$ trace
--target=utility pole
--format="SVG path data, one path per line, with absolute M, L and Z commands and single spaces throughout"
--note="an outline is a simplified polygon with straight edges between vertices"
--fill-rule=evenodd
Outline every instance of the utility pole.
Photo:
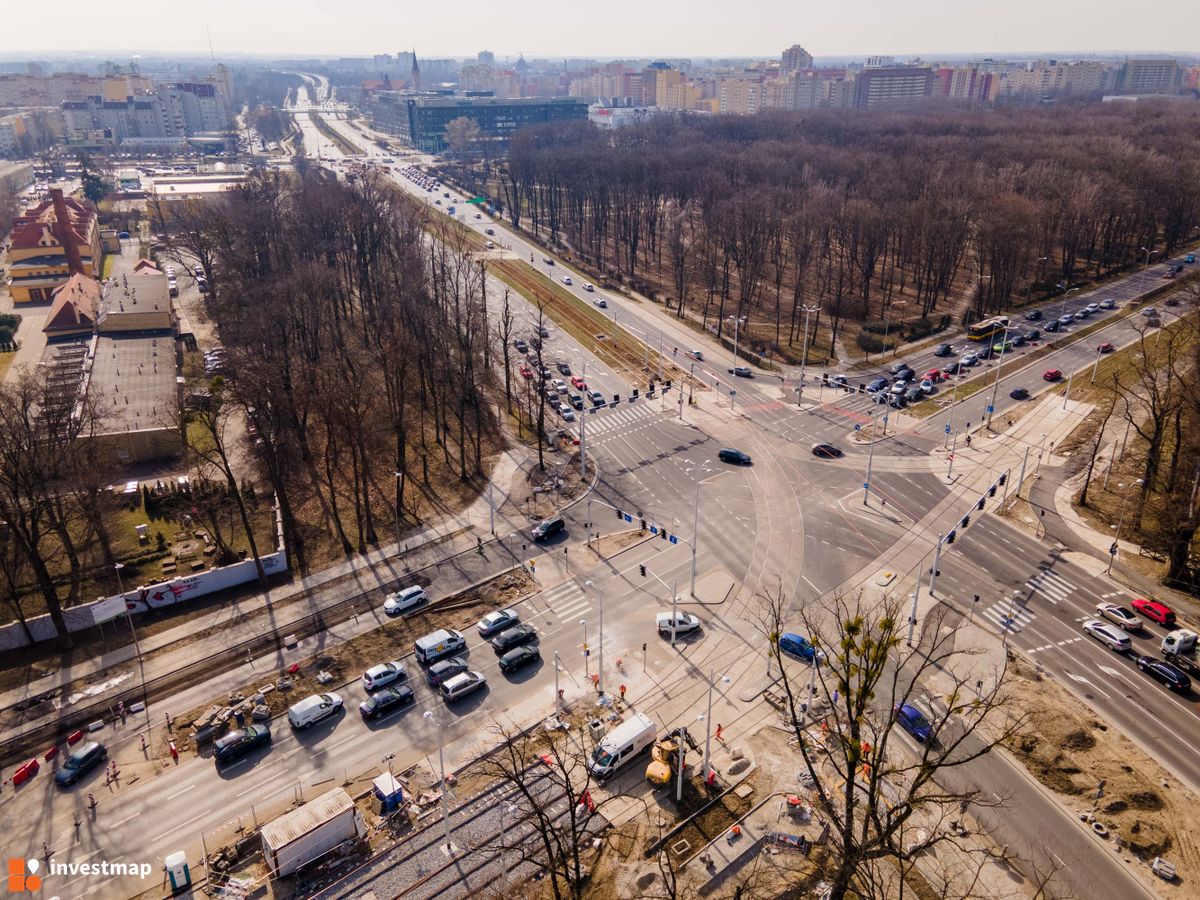
M 948 468 L 946 477 L 948 481 L 952 480 L 952 472 L 956 447 L 958 431 L 956 428 L 953 434 L 953 441 L 948 454 Z
M 589 411 L 586 407 L 585 409 L 581 410 L 580 423 L 580 457 L 581 479 L 586 482 L 586 423 Z M 587 362 L 585 358 L 581 376 L 586 387 L 586 374 Z
M 998 393 L 998 385 L 1000 378 L 1003 359 L 1003 355 L 1008 351 L 1008 344 L 1009 326 L 1006 322 L 1001 349 L 1001 351 L 998 357 L 991 399 L 987 408 L 987 420 L 986 427 L 990 430 Z
M 818 307 L 812 307 L 805 305 L 801 307 L 805 315 L 804 334 L 804 338 L 802 346 L 802 356 L 801 369 L 797 393 L 797 406 L 800 407 L 804 385 L 804 381 L 806 373 L 807 353 L 809 341 L 809 316 L 813 311 L 817 311 Z
M 873 452 L 875 444 L 875 420 L 878 413 L 878 404 L 876 404 L 872 415 L 871 432 L 871 441 L 869 447 L 867 466 L 864 482 L 864 494 L 863 501 L 864 505 L 869 505 L 869 489 L 873 460 Z

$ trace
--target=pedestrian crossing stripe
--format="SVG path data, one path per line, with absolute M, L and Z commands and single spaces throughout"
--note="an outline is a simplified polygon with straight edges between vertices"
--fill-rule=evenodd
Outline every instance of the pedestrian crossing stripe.
M 628 407 L 607 411 L 601 410 L 599 414 L 588 417 L 584 433 L 589 435 L 602 433 L 617 427 L 629 424 L 654 414 L 655 411 L 643 405 Z
M 1003 630 L 1006 629 L 1013 632 L 1018 632 L 1033 620 L 1034 615 L 1019 604 L 1008 602 L 999 602 L 990 606 L 981 612 L 981 616 L 991 621 Z
M 572 581 L 568 581 L 540 593 L 541 602 L 548 610 L 543 610 L 534 602 L 535 598 L 526 599 L 526 604 L 535 615 L 548 611 L 561 618 L 567 618 L 590 609 L 591 603 L 582 589 L 578 584 Z
M 1025 583 L 1029 589 L 1040 594 L 1054 604 L 1068 598 L 1077 588 L 1074 584 L 1053 572 L 1047 570 L 1043 570 Z

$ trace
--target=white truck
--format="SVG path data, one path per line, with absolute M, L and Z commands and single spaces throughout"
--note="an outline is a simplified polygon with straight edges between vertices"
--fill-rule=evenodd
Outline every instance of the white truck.
M 599 780 L 604 780 L 637 756 L 651 747 L 656 737 L 656 726 L 648 716 L 642 713 L 633 713 L 630 717 L 604 735 L 594 749 L 589 765 L 590 770 Z
M 669 612 L 664 612 L 656 614 L 656 625 L 659 635 L 683 635 L 699 629 L 701 624 L 699 619 L 694 615 L 683 612 L 677 612 L 673 614 Z
M 1200 636 L 1195 632 L 1189 629 L 1174 629 L 1163 638 L 1161 646 L 1161 654 L 1166 661 L 1171 663 L 1190 675 L 1200 676 L 1200 661 L 1197 657 L 1197 647 Z
M 324 855 L 346 841 L 366 836 L 365 824 L 348 792 L 339 787 L 315 798 L 302 806 L 262 826 L 261 835 L 264 856 L 273 877 L 287 876 Z

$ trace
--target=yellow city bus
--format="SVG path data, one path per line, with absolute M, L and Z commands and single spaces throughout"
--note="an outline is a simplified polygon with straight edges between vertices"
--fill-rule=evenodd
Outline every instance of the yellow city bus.
M 968 327 L 967 335 L 970 340 L 975 341 L 987 340 L 994 336 L 1003 334 L 1009 324 L 1009 318 L 1005 316 L 1000 316 L 975 323 Z

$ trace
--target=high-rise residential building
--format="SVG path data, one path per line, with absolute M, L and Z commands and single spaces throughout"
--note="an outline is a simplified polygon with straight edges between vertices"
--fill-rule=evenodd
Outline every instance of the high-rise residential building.
M 869 109 L 890 105 L 896 105 L 915 102 L 932 95 L 933 73 L 929 67 L 904 66 L 865 68 L 855 77 L 855 106 L 860 109 Z
M 865 68 L 889 68 L 895 66 L 894 56 L 869 56 L 865 62 Z
M 495 56 L 493 52 L 484 49 L 477 54 L 477 62 L 482 66 L 494 68 L 495 64 Z
M 119 100 L 107 100 L 98 95 L 63 102 L 61 108 L 67 136 L 77 136 L 98 131 L 108 131 L 115 140 L 184 138 L 205 132 L 223 131 L 228 127 L 227 110 L 223 97 L 215 84 L 207 82 L 175 82 L 161 85 L 152 92 L 129 96 Z
M 781 67 L 784 72 L 794 71 L 804 69 L 809 69 L 813 67 L 813 56 L 798 44 L 795 44 L 783 51 L 781 58 Z
M 1120 82 L 1120 91 L 1129 94 L 1172 94 L 1177 92 L 1179 83 L 1179 67 L 1176 59 L 1128 59 L 1125 64 Z
M 755 114 L 765 109 L 765 97 L 766 93 L 762 77 L 735 77 L 722 78 L 718 85 L 719 112 L 723 114 L 742 115 Z

